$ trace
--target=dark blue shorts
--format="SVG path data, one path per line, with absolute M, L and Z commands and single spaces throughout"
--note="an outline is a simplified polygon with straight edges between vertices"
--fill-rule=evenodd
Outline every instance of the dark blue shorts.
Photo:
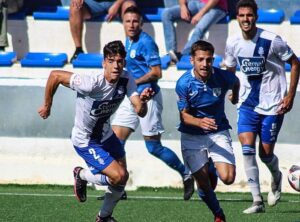
M 238 134 L 246 132 L 250 132 L 257 133 L 260 137 L 262 142 L 268 144 L 274 144 L 277 140 L 278 135 L 280 131 L 284 117 L 284 115 L 265 115 L 259 114 L 256 112 L 250 109 L 243 108 L 239 108 L 238 113 L 238 124 L 237 122 L 238 130 Z
M 114 133 L 113 135 L 102 143 L 99 143 L 91 141 L 87 147 L 78 147 L 74 146 L 74 147 L 76 151 L 85 161 L 90 170 L 93 174 L 96 174 L 100 172 L 110 165 L 113 160 L 117 160 L 122 158 L 125 157 L 125 151 L 119 140 Z

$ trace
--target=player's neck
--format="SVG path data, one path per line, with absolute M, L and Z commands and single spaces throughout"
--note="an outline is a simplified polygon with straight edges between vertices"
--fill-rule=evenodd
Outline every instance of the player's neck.
M 254 38 L 257 32 L 257 27 L 254 27 L 253 29 L 248 32 L 244 32 L 242 31 L 243 38 L 246 40 L 250 40 Z

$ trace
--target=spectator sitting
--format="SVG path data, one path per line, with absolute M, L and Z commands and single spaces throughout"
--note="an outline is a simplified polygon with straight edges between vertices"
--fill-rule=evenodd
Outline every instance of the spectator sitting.
M 10 13 L 14 13 L 20 10 L 23 6 L 23 0 L 0 0 L 0 51 L 4 51 L 6 46 L 8 46 L 7 29 L 7 14 Z
M 106 20 L 109 22 L 117 16 L 119 11 L 121 11 L 121 15 L 128 7 L 136 4 L 134 0 L 109 0 L 105 1 L 101 0 L 72 0 L 70 4 L 70 27 L 72 36 L 76 49 L 71 59 L 71 63 L 75 59 L 76 59 L 79 54 L 84 52 L 82 48 L 82 41 L 83 21 L 87 19 L 93 18 L 107 13 Z
M 226 0 L 179 0 L 179 4 L 169 8 L 165 9 L 162 15 L 162 19 L 164 31 L 164 35 L 165 39 L 166 49 L 170 56 L 173 62 L 178 62 L 180 55 L 188 55 L 191 49 L 192 44 L 197 41 L 203 38 L 206 31 L 214 24 L 226 16 L 228 5 Z M 189 22 L 195 26 L 193 33 L 189 41 L 185 45 L 181 53 L 177 52 L 177 45 L 175 32 L 175 28 L 173 23 L 179 20 L 183 20 Z

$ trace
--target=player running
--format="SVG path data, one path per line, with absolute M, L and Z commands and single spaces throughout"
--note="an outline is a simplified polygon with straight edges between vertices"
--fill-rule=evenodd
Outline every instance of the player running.
M 107 44 L 104 48 L 103 73 L 95 75 L 87 75 L 79 74 L 63 71 L 52 71 L 48 79 L 45 91 L 45 99 L 44 103 L 39 109 L 40 116 L 45 120 L 50 114 L 53 97 L 59 85 L 63 85 L 77 91 L 76 105 L 75 122 L 72 132 L 72 142 L 76 151 L 86 162 L 88 169 L 84 169 L 81 167 L 74 168 L 74 191 L 77 198 L 80 202 L 86 202 L 86 190 L 87 182 L 108 186 L 108 190 L 105 195 L 102 207 L 96 219 L 97 222 L 115 221 L 111 214 L 124 190 L 125 185 L 128 178 L 128 173 L 126 169 L 126 164 L 124 147 L 120 143 L 118 139 L 113 132 L 110 125 L 110 117 L 116 110 L 126 94 L 131 102 L 136 113 L 142 117 L 146 115 L 147 111 L 147 107 L 146 103 L 152 95 L 152 89 L 148 88 L 137 94 L 135 81 L 127 72 L 123 71 L 125 64 L 126 51 L 121 41 L 114 41 Z
M 282 174 L 279 169 L 278 159 L 274 152 L 275 144 L 284 118 L 284 114 L 288 112 L 292 109 L 297 87 L 299 76 L 299 62 L 296 56 L 287 44 L 277 35 L 262 29 L 256 27 L 257 16 L 257 3 L 253 0 L 240 0 L 237 4 L 237 20 L 242 32 L 228 38 L 225 55 L 225 63 L 229 70 L 235 72 L 237 65 L 240 69 L 239 77 L 241 84 L 238 111 L 238 133 L 242 148 L 244 159 L 244 166 L 248 182 L 253 199 L 253 205 L 242 212 L 247 214 L 265 212 L 265 208 L 260 190 L 259 177 L 259 171 L 256 159 L 256 151 L 255 146 L 257 135 L 259 138 L 259 156 L 262 162 L 267 166 L 271 173 L 271 190 L 268 195 L 268 206 L 275 206 L 280 199 L 281 193 Z M 287 94 L 287 85 L 285 73 L 285 61 L 291 65 L 291 76 L 289 89 Z

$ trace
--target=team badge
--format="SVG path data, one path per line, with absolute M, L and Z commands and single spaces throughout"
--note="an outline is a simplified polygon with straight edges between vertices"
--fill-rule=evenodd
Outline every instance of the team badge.
M 221 94 L 221 88 L 213 88 L 212 91 L 213 89 L 213 94 L 215 97 L 219 97 Z
M 80 85 L 82 81 L 80 76 L 79 75 L 75 75 L 73 80 L 73 84 L 79 86 Z
M 136 50 L 131 50 L 130 52 L 130 56 L 131 58 L 135 58 L 136 54 Z
M 263 47 L 259 47 L 258 52 L 258 53 L 262 58 L 264 54 L 264 48 Z

